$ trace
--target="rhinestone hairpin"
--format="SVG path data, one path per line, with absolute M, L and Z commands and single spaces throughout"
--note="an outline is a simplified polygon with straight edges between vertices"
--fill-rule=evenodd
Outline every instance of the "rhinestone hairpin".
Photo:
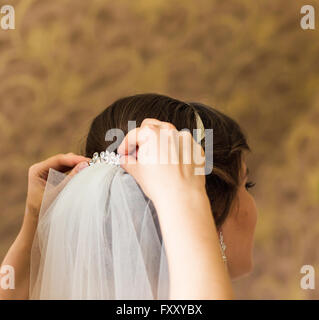
M 120 155 L 115 153 L 116 152 L 111 152 L 111 153 L 106 150 L 107 151 L 102 151 L 100 154 L 97 152 L 94 153 L 92 158 L 89 163 L 90 167 L 91 166 L 97 163 L 103 163 L 115 165 L 119 165 L 120 163 Z

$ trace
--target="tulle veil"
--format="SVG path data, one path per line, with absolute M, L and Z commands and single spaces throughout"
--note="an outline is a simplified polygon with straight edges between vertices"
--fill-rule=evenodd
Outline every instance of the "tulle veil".
M 169 275 L 165 249 L 156 212 L 152 203 L 143 193 L 134 179 L 119 166 L 102 163 L 97 163 L 92 166 L 86 168 L 72 178 L 62 173 L 51 169 L 47 181 L 31 256 L 30 289 L 30 299 L 167 299 L 169 292 Z

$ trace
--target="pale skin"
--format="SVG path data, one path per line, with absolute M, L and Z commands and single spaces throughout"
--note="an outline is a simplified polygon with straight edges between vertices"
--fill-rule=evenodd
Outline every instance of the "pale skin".
M 174 153 L 181 159 L 181 153 L 182 145 L 174 145 L 174 138 L 180 134 L 172 124 L 159 121 L 155 119 L 145 119 L 140 127 L 130 131 L 118 148 L 118 152 L 121 156 L 121 166 L 136 179 L 145 193 L 153 202 L 157 211 L 161 227 L 167 254 L 171 282 L 170 287 L 170 299 L 233 299 L 233 292 L 231 282 L 231 277 L 237 277 L 251 270 L 253 236 L 256 218 L 256 207 L 252 198 L 245 188 L 246 178 L 244 174 L 238 193 L 237 206 L 234 205 L 223 227 L 224 239 L 227 244 L 228 271 L 222 260 L 217 230 L 213 218 L 209 200 L 205 188 L 205 175 L 194 175 L 195 163 L 185 164 L 181 161 L 177 164 L 163 164 L 157 163 L 147 164 L 141 160 L 149 155 L 158 145 L 154 142 L 163 128 L 170 139 Z M 29 295 L 30 257 L 32 243 L 37 226 L 39 213 L 46 180 L 49 169 L 53 168 L 60 171 L 70 171 L 69 175 L 73 176 L 86 167 L 89 159 L 71 153 L 50 158 L 31 167 L 29 171 L 28 191 L 24 221 L 18 236 L 6 255 L 2 265 L 12 265 L 15 270 L 15 290 L 0 290 L 0 299 L 28 299 Z M 198 155 L 203 153 L 202 148 L 194 142 L 195 149 Z M 186 139 L 192 140 L 191 134 L 182 133 Z M 242 249 L 239 241 L 245 242 Z

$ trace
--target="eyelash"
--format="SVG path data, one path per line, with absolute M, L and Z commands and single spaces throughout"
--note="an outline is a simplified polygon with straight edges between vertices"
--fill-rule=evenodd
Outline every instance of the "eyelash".
M 257 183 L 251 182 L 247 182 L 245 185 L 245 187 L 247 190 L 254 187 L 256 184 Z

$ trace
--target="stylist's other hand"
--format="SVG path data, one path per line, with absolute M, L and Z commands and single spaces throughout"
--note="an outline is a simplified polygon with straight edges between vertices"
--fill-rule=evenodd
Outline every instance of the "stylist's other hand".
M 199 191 L 201 195 L 206 195 L 205 184 L 205 178 L 204 174 L 195 174 L 195 168 L 204 170 L 205 161 L 203 148 L 194 139 L 190 132 L 184 131 L 178 131 L 173 124 L 155 119 L 145 119 L 139 127 L 132 130 L 128 133 L 118 148 L 118 152 L 121 156 L 120 161 L 123 168 L 134 177 L 144 192 L 154 203 L 182 197 L 187 197 L 187 194 L 193 190 Z
M 37 163 L 33 165 L 29 168 L 28 181 L 28 188 L 26 206 L 26 214 L 30 214 L 37 218 L 40 210 L 41 205 L 45 187 L 49 172 L 50 168 L 54 169 L 61 172 L 65 172 L 70 171 L 69 176 L 73 176 L 83 169 L 88 166 L 88 158 L 70 153 L 66 154 L 59 154 L 49 158 L 41 162 Z

